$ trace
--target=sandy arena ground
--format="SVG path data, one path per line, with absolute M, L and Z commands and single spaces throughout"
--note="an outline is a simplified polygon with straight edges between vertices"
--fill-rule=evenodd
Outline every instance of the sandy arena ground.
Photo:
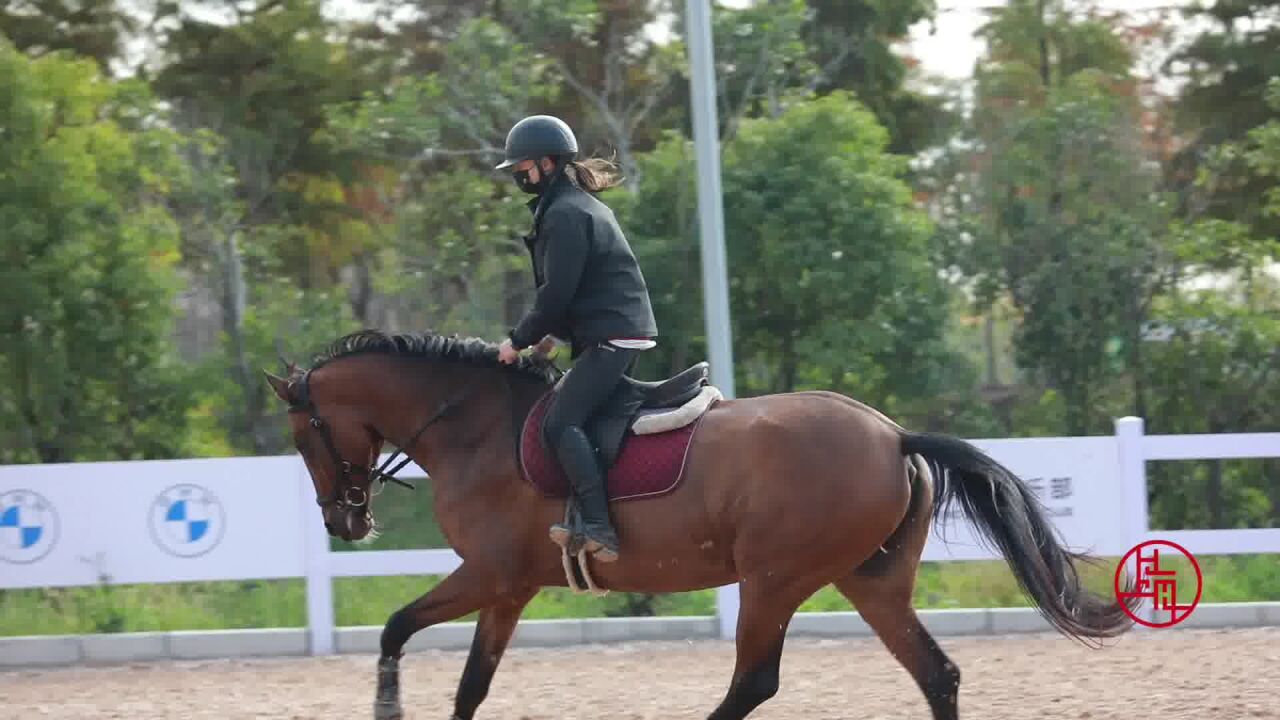
M 1280 717 L 1280 628 L 1232 631 L 1151 631 L 1133 634 L 1100 651 L 1088 650 L 1056 634 L 994 638 L 942 638 L 941 644 L 963 671 L 959 710 L 965 720 L 1087 719 L 1236 720 Z M 0 703 L 5 718 L 247 719 L 370 718 L 374 657 L 342 656 L 325 658 L 167 663 L 0 673 Z M 729 643 L 707 642 L 599 646 L 573 649 L 515 649 L 508 653 L 478 718 L 544 719 L 605 718 L 628 720 L 705 717 L 722 696 L 734 656 Z M 908 675 L 875 640 L 822 640 L 793 638 L 783 657 L 781 693 L 752 715 L 752 719 L 930 719 L 926 705 Z M 427 652 L 408 655 L 402 675 L 408 719 L 446 720 L 452 708 L 452 698 L 465 655 L 458 652 Z

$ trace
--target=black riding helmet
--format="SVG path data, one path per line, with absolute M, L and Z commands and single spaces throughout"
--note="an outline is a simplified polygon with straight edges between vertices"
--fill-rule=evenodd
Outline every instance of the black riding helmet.
M 547 115 L 534 115 L 522 119 L 511 128 L 506 139 L 504 162 L 496 166 L 494 170 L 502 170 L 528 159 L 535 159 L 543 156 L 562 157 L 574 157 L 578 152 L 578 145 L 575 135 L 568 125 L 558 118 Z

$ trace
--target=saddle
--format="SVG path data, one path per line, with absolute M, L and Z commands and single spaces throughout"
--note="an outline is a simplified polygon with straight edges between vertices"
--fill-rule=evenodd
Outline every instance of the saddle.
M 662 495 L 676 489 L 683 475 L 686 455 L 699 420 L 724 395 L 709 382 L 709 364 L 702 361 L 669 378 L 658 381 L 640 381 L 626 375 L 584 428 L 606 474 L 606 490 L 612 503 Z M 562 561 L 569 587 L 575 592 L 608 593 L 596 584 L 589 569 L 585 552 L 580 509 L 546 442 L 544 418 L 547 410 L 564 377 L 535 404 L 523 426 L 519 451 L 522 471 L 527 479 L 546 496 L 566 498 L 565 525 L 571 529 L 571 540 L 561 548 Z
M 583 428 L 595 448 L 606 471 L 614 465 L 629 434 L 642 435 L 662 433 L 682 428 L 694 422 L 716 401 L 723 398 L 718 389 L 709 384 L 709 363 L 702 361 L 667 379 L 656 381 L 643 381 L 625 376 L 610 396 Z M 557 392 L 568 373 L 551 390 Z

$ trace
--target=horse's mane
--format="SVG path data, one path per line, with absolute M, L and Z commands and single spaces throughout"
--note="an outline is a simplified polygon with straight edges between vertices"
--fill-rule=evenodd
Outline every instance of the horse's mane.
M 556 382 L 555 366 L 523 354 L 515 364 L 505 365 L 498 361 L 498 345 L 475 337 L 460 337 L 456 335 L 441 335 L 431 332 L 390 334 L 376 329 L 363 329 L 338 338 L 312 357 L 311 368 L 315 369 L 340 358 L 364 354 L 383 354 L 409 356 L 481 367 L 499 367 L 546 384 Z

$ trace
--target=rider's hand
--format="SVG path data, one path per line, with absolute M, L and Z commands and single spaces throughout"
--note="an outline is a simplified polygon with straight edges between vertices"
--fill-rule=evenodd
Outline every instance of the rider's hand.
M 554 337 L 550 335 L 548 335 L 541 340 L 533 349 L 534 353 L 545 358 L 553 352 L 556 346 L 556 341 Z
M 511 364 L 516 362 L 519 357 L 519 352 L 513 348 L 512 342 L 509 338 L 503 340 L 498 349 L 499 361 L 505 364 Z

